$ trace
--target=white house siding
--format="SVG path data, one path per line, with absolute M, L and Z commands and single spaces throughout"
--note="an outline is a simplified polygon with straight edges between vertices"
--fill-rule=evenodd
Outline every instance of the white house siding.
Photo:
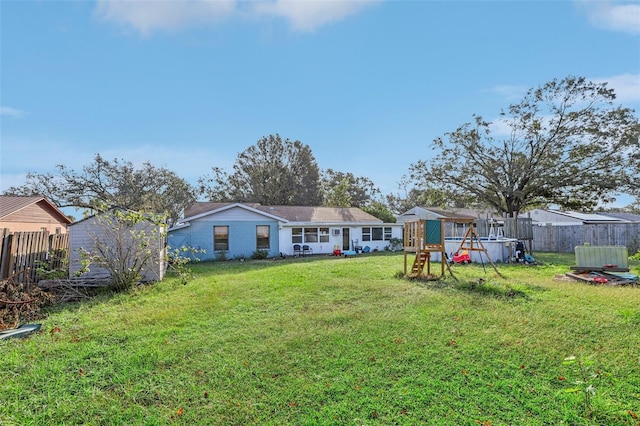
M 70 277 L 75 277 L 77 272 L 82 268 L 81 262 L 80 249 L 89 250 L 94 250 L 94 237 L 100 240 L 104 237 L 104 231 L 101 226 L 97 223 L 97 218 L 94 216 L 69 225 L 70 252 L 69 271 Z M 142 281 L 155 281 L 162 280 L 166 271 L 165 252 L 165 242 L 163 237 L 158 237 L 155 251 L 157 254 L 151 264 L 143 268 L 143 276 Z M 92 278 L 100 278 L 109 277 L 110 273 L 106 269 L 97 267 L 92 265 L 89 272 L 82 274 L 81 277 Z M 150 222 L 141 222 L 136 226 L 136 230 L 148 230 L 152 229 L 156 232 L 160 233 L 162 228 Z
M 293 255 L 293 244 L 309 245 L 314 254 L 329 254 L 333 252 L 335 245 L 341 250 L 347 250 L 343 245 L 343 233 L 345 228 L 349 229 L 349 237 L 350 243 L 349 250 L 353 250 L 356 242 L 358 246 L 365 247 L 369 247 L 371 251 L 377 250 L 382 251 L 391 245 L 389 240 L 377 241 L 363 241 L 362 227 L 390 227 L 392 232 L 391 238 L 402 239 L 402 225 L 398 224 L 384 224 L 380 223 L 366 224 L 322 224 L 312 223 L 296 224 L 288 223 L 284 226 L 281 226 L 280 233 L 280 248 L 282 253 L 286 255 Z M 304 227 L 321 228 L 329 228 L 329 242 L 307 243 L 309 242 L 295 243 L 292 242 L 292 228 L 306 228 Z
M 549 224 L 554 225 L 582 225 L 584 221 L 574 218 L 551 211 L 540 209 L 535 209 L 523 214 L 532 219 L 534 223 L 536 223 L 539 225 L 545 225 Z
M 402 238 L 402 224 L 384 224 L 372 216 L 356 208 L 339 208 L 304 206 L 260 206 L 238 203 L 230 205 L 211 203 L 197 203 L 191 210 L 192 214 L 169 231 L 169 245 L 176 248 L 184 244 L 206 251 L 197 256 L 202 260 L 217 259 L 222 253 L 214 253 L 213 238 L 213 226 L 229 226 L 228 249 L 224 251 L 225 258 L 250 257 L 256 250 L 256 226 L 267 224 L 270 228 L 270 246 L 267 256 L 294 255 L 293 244 L 308 245 L 314 254 L 331 254 L 336 246 L 343 250 L 353 249 L 355 245 L 364 247 L 368 246 L 370 250 L 383 250 L 390 245 L 390 241 L 363 241 L 362 227 L 390 227 L 392 231 L 391 238 Z M 292 228 L 329 228 L 328 240 L 320 242 L 320 234 L 317 242 L 292 242 Z M 348 244 L 343 245 L 344 228 L 349 230 Z

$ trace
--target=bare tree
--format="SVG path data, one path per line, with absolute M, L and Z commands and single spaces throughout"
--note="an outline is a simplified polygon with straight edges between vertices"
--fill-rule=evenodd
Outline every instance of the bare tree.
M 129 161 L 115 159 L 111 161 L 105 160 L 100 154 L 96 154 L 93 163 L 85 166 L 79 172 L 62 165 L 56 165 L 57 172 L 41 174 L 33 172 L 28 173 L 25 185 L 8 189 L 4 194 L 17 195 L 41 195 L 46 197 L 60 208 L 69 207 L 82 208 L 97 211 L 104 207 L 109 208 L 115 206 L 133 210 L 157 213 L 166 213 L 170 221 L 176 221 L 185 209 L 191 206 L 196 199 L 195 189 L 184 180 L 168 169 L 155 167 L 149 162 L 144 163 L 138 169 Z

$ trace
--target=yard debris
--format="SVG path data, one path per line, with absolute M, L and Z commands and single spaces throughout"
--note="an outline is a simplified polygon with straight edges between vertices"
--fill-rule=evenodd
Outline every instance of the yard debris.
M 566 273 L 566 276 L 576 280 L 585 282 L 596 285 L 618 286 L 625 285 L 638 285 L 638 276 L 630 273 L 616 273 L 612 272 L 610 273 L 595 271 L 583 270 L 573 273 Z
M 53 292 L 58 296 L 59 302 L 66 302 L 84 300 L 92 297 L 101 289 L 108 288 L 111 284 L 111 280 L 109 276 L 103 277 L 89 277 L 65 279 L 41 280 L 38 284 L 41 288 L 49 290 Z
M 571 278 L 591 284 L 612 286 L 629 285 L 637 285 L 638 281 L 638 276 L 629 272 L 628 263 L 628 251 L 626 247 L 620 246 L 577 246 L 575 249 L 576 260 L 577 266 L 570 266 L 571 272 L 565 275 Z
M 0 281 L 0 330 L 16 328 L 21 324 L 39 318 L 41 308 L 55 303 L 57 299 L 55 295 L 38 287 L 29 283 L 19 283 L 14 280 L 15 275 Z

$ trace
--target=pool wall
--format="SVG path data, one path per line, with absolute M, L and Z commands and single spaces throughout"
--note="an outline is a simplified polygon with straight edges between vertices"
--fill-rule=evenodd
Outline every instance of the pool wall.
M 487 252 L 487 253 L 476 251 L 468 251 L 471 257 L 472 262 L 477 263 L 488 263 L 487 254 L 493 262 L 500 263 L 508 262 L 512 254 L 513 248 L 518 241 L 515 239 L 501 238 L 497 239 L 479 238 Z M 463 238 L 445 238 L 445 248 L 449 257 L 457 251 Z M 432 261 L 441 261 L 440 253 L 432 253 Z M 481 248 L 476 240 L 474 240 L 473 248 Z M 466 240 L 465 246 L 470 246 L 470 241 Z

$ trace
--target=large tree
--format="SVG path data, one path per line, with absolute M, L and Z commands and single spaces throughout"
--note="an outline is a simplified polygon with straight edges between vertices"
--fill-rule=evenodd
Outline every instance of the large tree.
M 328 169 L 323 172 L 322 181 L 323 205 L 333 207 L 357 207 L 370 214 L 382 220 L 386 223 L 394 223 L 396 220 L 393 213 L 382 199 L 380 190 L 375 185 L 372 180 L 366 177 L 357 177 L 350 172 L 344 172 Z
M 628 193 L 635 196 L 635 200 L 629 207 L 634 209 L 636 211 L 640 211 L 640 143 L 638 143 L 638 136 L 640 133 L 640 123 L 637 123 L 635 127 L 630 130 L 626 135 L 631 139 L 630 143 L 634 144 L 638 147 L 630 152 L 630 160 L 631 164 L 629 169 L 631 171 L 628 175 L 628 181 L 625 190 Z
M 380 191 L 370 179 L 365 177 L 357 177 L 349 172 L 336 171 L 332 169 L 328 169 L 323 172 L 322 181 L 322 189 L 324 200 L 324 205 L 335 207 L 363 207 L 369 205 L 380 195 Z
M 298 141 L 284 140 L 277 134 L 261 138 L 257 143 L 239 154 L 230 174 L 217 167 L 212 168 L 213 174 L 202 177 L 199 181 L 201 192 L 211 201 L 220 201 L 255 202 L 265 205 L 319 205 L 321 201 L 319 169 L 309 146 Z
M 177 220 L 185 209 L 191 206 L 196 199 L 196 190 L 184 180 L 168 169 L 155 167 L 149 162 L 143 163 L 141 167 L 135 167 L 131 162 L 117 159 L 110 161 L 104 159 L 100 154 L 96 154 L 92 163 L 83 167 L 79 172 L 62 165 L 57 165 L 55 173 L 40 174 L 33 172 L 27 173 L 26 182 L 23 186 L 10 188 L 4 193 L 11 195 L 41 195 L 46 197 L 60 208 L 69 207 L 99 211 L 115 206 L 142 212 L 165 213 L 171 221 Z
M 638 119 L 630 109 L 614 105 L 615 92 L 606 85 L 590 82 L 581 77 L 568 77 L 560 81 L 554 80 L 528 91 L 521 102 L 509 106 L 496 127 L 476 115 L 473 123 L 468 123 L 434 141 L 433 148 L 438 154 L 432 161 L 422 160 L 410 165 L 410 176 L 419 187 L 421 183 L 436 183 L 444 190 L 452 194 L 469 194 L 474 196 L 480 204 L 487 204 L 512 217 L 530 207 L 547 204 L 576 209 L 591 209 L 599 203 L 612 201 L 612 196 L 631 182 L 638 182 L 638 174 L 630 168 L 632 155 L 638 155 Z
M 399 215 L 407 211 L 416 206 L 437 207 L 444 209 L 454 209 L 475 206 L 479 206 L 476 202 L 475 198 L 467 194 L 452 194 L 438 187 L 437 182 L 421 180 L 419 187 L 415 185 L 408 176 L 403 176 L 399 184 L 400 192 L 386 195 L 386 203 L 388 207 L 394 214 Z

